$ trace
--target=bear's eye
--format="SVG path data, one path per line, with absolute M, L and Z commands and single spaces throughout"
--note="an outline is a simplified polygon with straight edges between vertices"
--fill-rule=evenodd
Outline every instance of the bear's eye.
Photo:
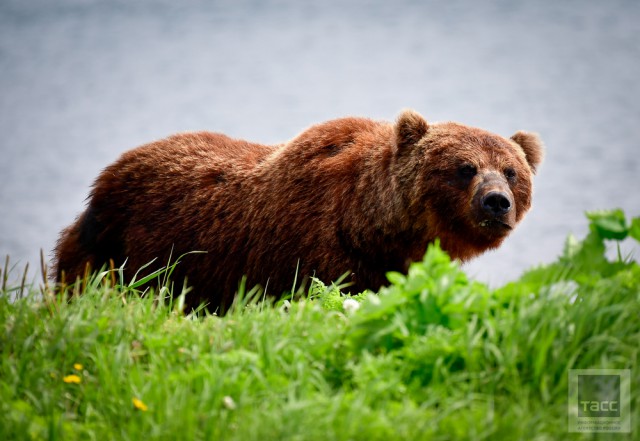
M 504 174 L 507 179 L 511 181 L 513 181 L 517 178 L 517 174 L 516 171 L 512 168 L 508 168 L 504 170 Z
M 466 179 L 470 179 L 474 177 L 477 173 L 477 171 L 476 167 L 470 164 L 464 164 L 458 168 L 458 174 L 461 178 Z

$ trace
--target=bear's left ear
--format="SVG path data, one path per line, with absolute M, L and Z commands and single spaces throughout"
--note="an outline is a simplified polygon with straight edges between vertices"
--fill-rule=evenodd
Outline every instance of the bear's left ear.
M 397 146 L 400 151 L 407 147 L 416 143 L 428 132 L 428 123 L 420 114 L 413 110 L 407 109 L 402 112 L 398 118 L 396 123 L 395 130 Z
M 510 138 L 521 147 L 532 170 L 535 173 L 538 167 L 542 163 L 544 156 L 544 149 L 543 144 L 538 134 L 524 131 L 518 131 Z

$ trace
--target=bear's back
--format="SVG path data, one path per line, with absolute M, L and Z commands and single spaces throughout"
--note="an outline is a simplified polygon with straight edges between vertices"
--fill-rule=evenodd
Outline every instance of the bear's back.
M 277 147 L 269 146 L 232 138 L 223 134 L 210 132 L 192 132 L 174 135 L 159 141 L 145 145 L 126 153 L 123 157 L 125 163 L 143 163 L 150 167 L 165 168 L 169 172 L 178 172 L 186 169 L 190 174 L 219 166 L 223 168 L 228 172 L 246 172 L 252 169 Z M 127 156 L 135 157 L 144 161 L 136 160 L 132 161 Z

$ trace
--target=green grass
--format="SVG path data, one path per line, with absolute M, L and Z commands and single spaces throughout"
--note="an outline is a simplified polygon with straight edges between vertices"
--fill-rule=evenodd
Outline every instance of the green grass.
M 364 293 L 354 298 L 360 307 L 344 311 L 345 298 L 337 287 L 314 283 L 307 297 L 291 301 L 258 301 L 248 294 L 224 317 L 180 312 L 180 298 L 171 303 L 158 301 L 158 294 L 136 295 L 137 285 L 123 286 L 107 271 L 85 282 L 82 295 L 72 300 L 35 293 L 15 299 L 18 288 L 4 287 L 0 297 L 0 439 L 101 440 L 179 439 L 262 440 L 571 440 L 640 439 L 640 265 L 624 255 L 612 262 L 605 257 L 605 240 L 640 239 L 640 217 L 627 224 L 622 211 L 590 213 L 590 233 L 582 242 L 570 237 L 564 253 L 556 262 L 524 273 L 519 280 L 494 290 L 469 279 L 436 245 L 429 248 L 423 262 L 413 263 L 407 275 L 389 274 L 390 286 L 377 294 Z M 568 369 L 631 369 L 631 434 L 569 433 L 567 421 Z

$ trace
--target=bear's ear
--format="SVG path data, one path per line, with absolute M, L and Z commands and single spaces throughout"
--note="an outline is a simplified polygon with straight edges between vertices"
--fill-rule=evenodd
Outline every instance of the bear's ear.
M 407 147 L 416 143 L 427 133 L 428 127 L 427 121 L 418 113 L 412 110 L 408 109 L 402 112 L 398 118 L 395 126 L 396 142 L 400 151 Z
M 543 144 L 538 134 L 524 131 L 518 131 L 510 138 L 521 147 L 532 170 L 535 173 L 538 167 L 544 159 L 544 149 Z

